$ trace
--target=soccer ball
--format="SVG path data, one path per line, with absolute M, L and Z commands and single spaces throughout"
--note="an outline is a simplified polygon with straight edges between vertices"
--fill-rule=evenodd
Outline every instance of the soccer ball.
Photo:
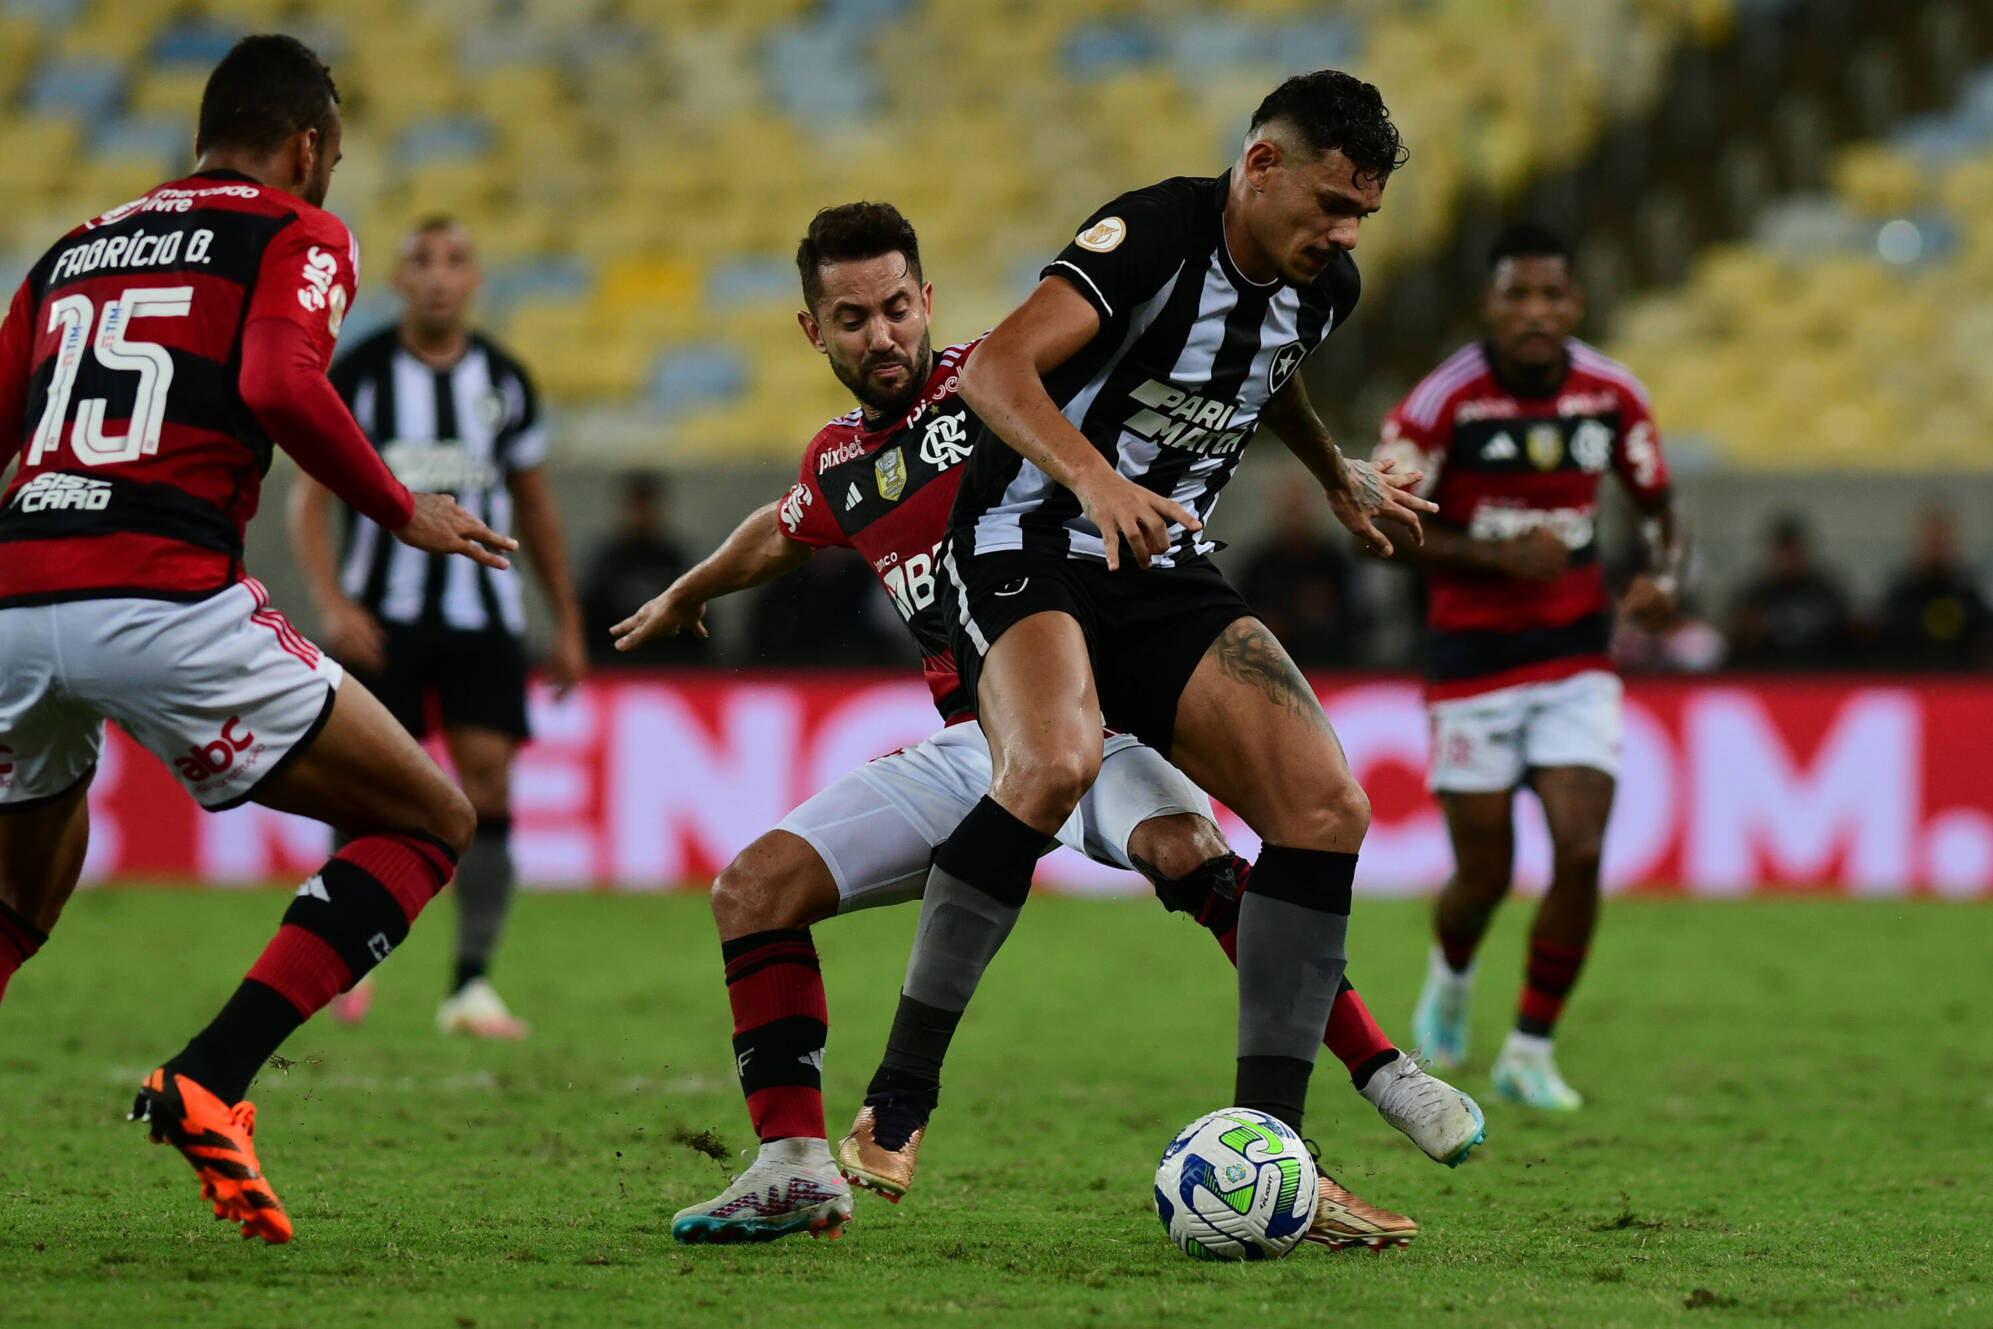
M 1252 1109 L 1228 1108 L 1200 1118 L 1186 1126 L 1164 1150 L 1155 1179 L 1155 1208 L 1173 1243 L 1193 1258 L 1213 1260 L 1257 1260 L 1282 1257 L 1297 1245 L 1312 1223 L 1318 1201 L 1318 1173 L 1314 1161 L 1296 1132 L 1275 1117 Z

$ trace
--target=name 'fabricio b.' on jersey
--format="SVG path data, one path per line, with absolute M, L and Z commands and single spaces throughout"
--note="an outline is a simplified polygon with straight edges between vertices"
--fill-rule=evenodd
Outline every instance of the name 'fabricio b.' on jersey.
M 1171 548 L 1154 562 L 1163 568 L 1217 549 L 1207 530 L 1218 496 L 1235 472 L 1267 402 L 1291 381 L 1307 357 L 1353 310 L 1361 286 L 1353 258 L 1340 252 L 1310 286 L 1251 281 L 1238 270 L 1225 241 L 1223 215 L 1230 174 L 1214 178 L 1175 178 L 1122 196 L 1095 212 L 1065 250 L 1042 273 L 1068 281 L 1099 313 L 1100 330 L 1073 358 L 1045 377 L 1046 389 L 1065 416 L 1121 474 L 1182 504 L 1208 526 L 1194 535 L 1178 524 L 1170 527 Z M 1103 539 L 1071 492 L 982 427 L 953 521 L 959 556 L 1017 548 L 1104 560 Z

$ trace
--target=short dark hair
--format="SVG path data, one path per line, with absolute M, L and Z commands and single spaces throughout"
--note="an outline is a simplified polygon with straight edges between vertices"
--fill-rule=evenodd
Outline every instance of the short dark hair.
M 1497 236 L 1487 252 L 1487 266 L 1490 272 L 1505 260 L 1514 258 L 1539 257 L 1561 259 L 1570 267 L 1573 257 L 1571 246 L 1562 234 L 1549 226 L 1532 220 L 1522 220 L 1508 224 Z
M 312 128 L 325 135 L 339 95 L 328 68 L 308 46 L 288 35 L 264 34 L 243 37 L 216 66 L 206 83 L 199 114 L 196 151 L 226 148 L 261 154 L 273 152 L 293 135 Z
M 1339 149 L 1356 168 L 1356 174 L 1383 182 L 1408 160 L 1409 153 L 1375 85 L 1337 70 L 1321 70 L 1288 78 L 1260 103 L 1249 128 L 1255 131 L 1276 120 L 1291 126 L 1315 154 Z
M 902 253 L 916 282 L 923 280 L 917 237 L 911 223 L 890 203 L 860 201 L 824 208 L 815 215 L 795 254 L 806 307 L 814 311 L 823 289 L 821 269 L 826 264 L 874 258 L 893 252 Z

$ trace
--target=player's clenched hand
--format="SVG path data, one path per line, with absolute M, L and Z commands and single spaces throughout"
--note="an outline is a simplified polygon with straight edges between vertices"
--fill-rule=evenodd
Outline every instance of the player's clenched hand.
M 494 569 L 503 570 L 510 566 L 503 554 L 518 549 L 517 540 L 496 533 L 465 510 L 448 494 L 414 493 L 414 510 L 410 521 L 394 533 L 401 542 L 430 553 L 461 554 Z
M 1168 528 L 1175 523 L 1194 533 L 1203 525 L 1195 515 L 1166 496 L 1150 491 L 1112 471 L 1105 471 L 1083 492 L 1075 492 L 1087 517 L 1101 533 L 1108 569 L 1118 571 L 1123 541 L 1139 566 L 1149 568 L 1152 558 L 1167 551 L 1172 543 Z
M 1396 458 L 1387 457 L 1375 462 L 1345 457 L 1343 488 L 1326 491 L 1331 510 L 1343 526 L 1357 536 L 1366 549 L 1380 557 L 1389 557 L 1394 550 L 1390 541 L 1375 524 L 1377 520 L 1393 521 L 1406 527 L 1416 545 L 1425 543 L 1419 514 L 1437 512 L 1437 505 L 1413 492 L 1424 478 L 1423 471 L 1402 467 Z
M 1621 601 L 1621 609 L 1641 630 L 1653 633 L 1662 632 L 1674 619 L 1677 607 L 1676 597 L 1672 589 L 1654 576 L 1642 573 L 1632 579 Z
M 385 664 L 386 640 L 384 631 L 374 615 L 351 600 L 342 599 L 325 606 L 322 614 L 321 641 L 331 655 L 342 663 L 363 673 L 378 673 Z
M 1536 581 L 1553 581 L 1569 568 L 1570 552 L 1564 540 L 1548 528 L 1539 526 L 1518 537 L 1508 540 L 1501 546 L 1500 561 L 1502 571 L 1517 578 Z
M 618 650 L 626 651 L 654 638 L 675 636 L 684 631 L 703 639 L 709 635 L 703 620 L 706 603 L 676 593 L 675 586 L 651 599 L 633 614 L 610 629 Z

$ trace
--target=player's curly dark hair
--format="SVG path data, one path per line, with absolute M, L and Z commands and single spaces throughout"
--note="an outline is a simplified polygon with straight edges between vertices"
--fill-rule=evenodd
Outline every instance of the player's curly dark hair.
M 1321 70 L 1288 78 L 1263 100 L 1253 117 L 1250 128 L 1255 131 L 1276 120 L 1292 127 L 1314 153 L 1340 150 L 1356 168 L 1356 174 L 1381 183 L 1408 160 L 1408 152 L 1376 86 L 1337 70 Z
M 1568 267 L 1574 257 L 1569 243 L 1561 233 L 1542 223 L 1531 220 L 1518 220 L 1504 227 L 1489 248 L 1486 261 L 1491 273 L 1502 261 L 1513 258 L 1556 258 L 1564 260 Z
M 289 35 L 265 34 L 242 37 L 214 69 L 206 84 L 199 113 L 196 152 L 220 148 L 263 154 L 274 151 L 293 135 L 310 128 L 326 134 L 333 110 L 340 99 L 330 71 L 311 48 Z
M 874 258 L 896 251 L 905 257 L 910 272 L 917 283 L 923 279 L 917 236 L 910 222 L 890 203 L 860 201 L 824 208 L 815 215 L 795 254 L 806 307 L 813 311 L 823 291 L 821 268 L 827 264 Z

